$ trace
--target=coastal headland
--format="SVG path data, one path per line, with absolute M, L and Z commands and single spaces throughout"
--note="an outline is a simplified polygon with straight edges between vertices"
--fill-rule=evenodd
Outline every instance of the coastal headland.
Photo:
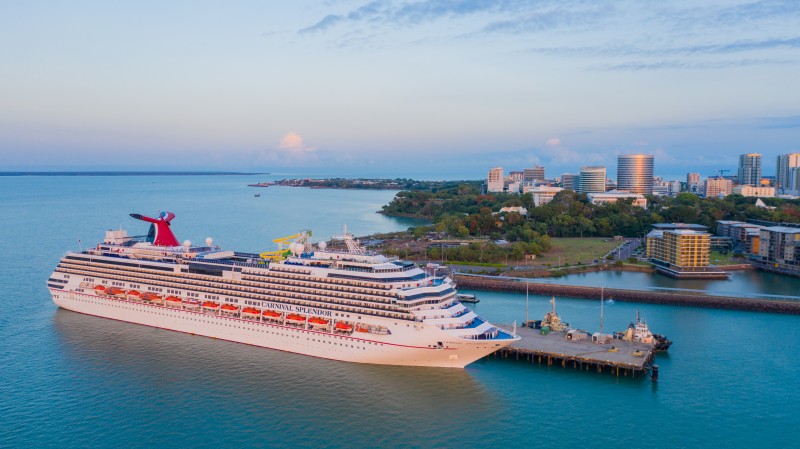
M 780 300 L 697 294 L 683 291 L 671 293 L 612 288 L 603 288 L 603 294 L 608 298 L 612 298 L 616 301 L 712 308 L 800 315 L 800 301 Z M 525 293 L 526 289 L 533 294 L 592 299 L 597 300 L 601 295 L 601 288 L 595 287 L 529 282 L 523 280 L 476 275 L 456 274 L 455 279 L 460 288 Z

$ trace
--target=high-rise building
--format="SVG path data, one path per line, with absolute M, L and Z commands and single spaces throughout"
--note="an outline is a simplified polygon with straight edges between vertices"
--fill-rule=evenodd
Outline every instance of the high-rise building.
M 791 153 L 777 156 L 777 169 L 775 182 L 775 186 L 779 194 L 786 190 L 795 190 L 791 185 L 790 179 L 791 169 L 794 168 L 800 167 L 800 153 Z
M 582 193 L 602 193 L 606 191 L 606 167 L 602 166 L 585 166 L 580 169 L 578 191 Z
M 699 194 L 701 189 L 700 178 L 700 173 L 687 173 L 686 190 L 688 192 L 696 194 Z
M 572 173 L 563 173 L 562 176 L 562 186 L 564 189 L 575 190 L 578 188 L 579 175 Z
M 504 188 L 504 184 L 503 167 L 496 167 L 490 169 L 488 173 L 487 180 L 487 192 L 503 192 Z
M 707 198 L 718 197 L 723 197 L 731 194 L 732 192 L 733 184 L 731 180 L 720 177 L 715 178 L 708 178 L 705 182 L 705 195 Z
M 687 229 L 659 230 L 655 229 L 646 236 L 646 255 L 659 273 L 678 278 L 710 278 L 727 277 L 727 273 L 709 267 L 710 235 L 706 232 Z
M 541 166 L 537 165 L 532 168 L 527 168 L 523 170 L 523 182 L 529 183 L 544 182 L 545 178 L 545 168 Z
M 755 153 L 751 153 L 740 155 L 738 171 L 738 183 L 741 185 L 748 185 L 759 186 L 762 177 L 761 154 Z
M 618 155 L 617 184 L 617 189 L 641 194 L 653 194 L 653 179 L 654 159 L 653 155 L 638 154 Z
M 513 182 L 522 183 L 524 178 L 523 177 L 523 172 L 521 171 L 510 171 L 509 174 L 510 181 Z

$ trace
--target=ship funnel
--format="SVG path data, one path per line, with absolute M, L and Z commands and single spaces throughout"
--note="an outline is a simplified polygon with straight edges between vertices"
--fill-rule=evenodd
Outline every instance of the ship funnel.
M 175 214 L 171 212 L 161 212 L 158 218 L 153 218 L 133 213 L 129 215 L 133 218 L 151 223 L 147 238 L 147 241 L 152 243 L 156 246 L 167 246 L 169 247 L 180 246 L 180 244 L 170 228 L 170 221 L 175 218 Z

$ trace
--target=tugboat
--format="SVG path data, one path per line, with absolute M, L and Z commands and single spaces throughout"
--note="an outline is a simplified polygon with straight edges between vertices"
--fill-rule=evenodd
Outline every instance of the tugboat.
M 673 343 L 663 335 L 652 333 L 644 320 L 640 318 L 639 312 L 637 309 L 636 316 L 636 322 L 630 324 L 628 328 L 624 331 L 614 333 L 614 337 L 625 341 L 646 343 L 654 345 L 656 351 L 667 351 L 671 345 Z
M 550 302 L 552 306 L 552 310 L 546 313 L 543 320 L 536 320 L 526 323 L 530 327 L 534 329 L 541 329 L 542 333 L 545 334 L 551 331 L 556 332 L 563 332 L 569 330 L 569 323 L 562 321 L 555 310 L 555 297 L 551 296 Z

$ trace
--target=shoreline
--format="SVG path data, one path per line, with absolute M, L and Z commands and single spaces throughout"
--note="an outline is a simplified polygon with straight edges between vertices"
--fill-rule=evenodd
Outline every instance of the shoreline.
M 478 290 L 512 292 L 525 292 L 527 288 L 530 292 L 535 294 L 596 300 L 601 296 L 601 289 L 608 298 L 612 297 L 615 301 L 697 307 L 760 312 L 800 315 L 800 301 L 763 299 L 726 296 L 693 294 L 686 292 L 678 292 L 670 293 L 639 290 L 578 286 L 562 284 L 548 284 L 495 277 L 458 274 L 453 277 L 459 288 L 464 287 Z

